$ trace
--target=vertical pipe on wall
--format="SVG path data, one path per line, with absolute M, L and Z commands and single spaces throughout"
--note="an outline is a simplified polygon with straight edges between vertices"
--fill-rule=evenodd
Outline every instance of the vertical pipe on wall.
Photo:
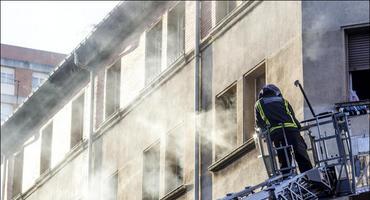
M 94 68 L 89 68 L 86 63 L 81 63 L 80 60 L 79 56 L 75 51 L 74 54 L 74 63 L 75 65 L 83 70 L 88 70 L 90 74 L 90 107 L 89 124 L 89 128 L 88 149 L 88 171 L 87 184 L 88 186 L 87 191 L 88 193 L 86 198 L 90 200 L 97 199 L 96 195 L 93 195 L 93 166 L 94 162 L 93 155 L 93 151 L 92 146 L 93 148 L 94 126 L 94 110 L 95 104 L 94 106 L 95 98 L 94 92 L 95 86 L 95 78 L 97 73 L 96 72 Z
M 93 179 L 93 153 L 92 149 L 93 145 L 94 129 L 94 102 L 95 94 L 94 96 L 95 80 L 95 76 L 96 74 L 94 70 L 90 70 L 90 108 L 89 129 L 88 148 L 88 195 L 88 199 L 96 199 L 95 195 L 91 194 L 93 193 L 93 183 L 92 185 Z
M 200 95 L 200 67 L 199 63 L 200 57 L 200 51 L 199 47 L 200 39 L 200 31 L 199 27 L 200 19 L 200 1 L 195 1 L 195 57 L 194 86 L 195 92 L 194 96 L 195 96 L 194 102 L 195 118 L 195 149 L 194 154 L 195 158 L 194 167 L 194 200 L 198 200 L 199 198 L 199 185 L 200 179 L 199 181 L 200 176 L 199 169 L 199 157 L 200 159 L 199 150 L 199 127 L 198 123 L 199 123 L 200 101 L 199 99 Z

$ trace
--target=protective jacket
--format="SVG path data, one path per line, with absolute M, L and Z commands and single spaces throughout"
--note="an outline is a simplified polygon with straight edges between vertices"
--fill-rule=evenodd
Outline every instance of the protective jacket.
M 293 110 L 291 106 L 287 100 L 280 96 L 266 96 L 268 97 L 263 97 L 258 100 L 255 105 L 255 112 L 256 122 L 257 126 L 265 130 L 268 129 L 270 133 L 273 133 L 275 130 L 280 129 L 284 126 L 286 128 L 299 130 L 301 128 L 299 122 L 296 118 Z

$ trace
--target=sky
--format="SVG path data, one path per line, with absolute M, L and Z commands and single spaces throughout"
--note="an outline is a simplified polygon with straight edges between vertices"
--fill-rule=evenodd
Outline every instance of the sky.
M 49 51 L 68 54 L 74 49 L 111 10 L 120 2 L 116 1 L 1 1 L 1 43 Z

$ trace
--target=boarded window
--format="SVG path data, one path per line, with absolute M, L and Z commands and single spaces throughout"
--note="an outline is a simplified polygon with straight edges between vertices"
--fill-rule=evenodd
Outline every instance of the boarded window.
M 166 193 L 170 192 L 175 189 L 179 186 L 183 184 L 183 178 L 184 156 L 184 134 L 181 130 L 177 129 L 172 133 L 167 136 L 166 145 L 165 163 L 166 169 L 165 173 L 166 183 L 166 188 L 165 186 Z
M 351 97 L 355 93 L 359 100 L 363 100 L 370 99 L 370 93 L 368 87 L 370 84 L 369 78 L 370 76 L 370 33 L 368 25 L 367 27 L 349 30 L 347 33 L 347 44 L 348 60 L 350 80 L 350 87 Z M 357 98 L 352 98 L 349 100 L 357 100 Z
M 51 122 L 42 130 L 41 137 L 41 149 L 40 168 L 40 174 L 42 174 L 46 171 L 50 169 L 51 165 L 51 161 L 52 145 L 52 135 L 53 123 Z
M 216 4 L 216 23 L 220 22 L 223 18 L 229 14 L 236 6 L 236 1 L 217 1 Z
M 70 148 L 72 148 L 75 146 L 82 140 L 83 136 L 84 116 L 84 94 L 83 92 L 77 99 L 72 102 L 72 108 L 71 127 L 71 135 Z
M 121 63 L 120 58 L 115 64 L 108 69 L 107 70 L 106 78 L 105 99 L 105 116 L 108 117 L 117 111 L 118 111 L 120 102 L 120 87 L 121 67 Z
M 236 111 L 237 106 L 236 95 L 237 87 L 235 83 L 234 85 L 229 88 L 224 92 L 217 96 L 215 101 L 216 107 L 216 128 L 214 142 L 215 140 L 215 159 L 217 160 L 229 153 L 232 149 L 236 147 L 237 141 L 237 109 Z
M 147 84 L 151 82 L 156 77 L 160 74 L 161 70 L 161 65 L 162 43 L 162 21 L 159 21 L 151 30 L 147 32 L 146 37 L 146 45 L 145 66 L 145 84 Z
M 259 92 L 263 87 L 266 83 L 265 66 L 265 64 L 262 64 L 250 73 L 247 74 L 244 79 L 244 93 L 243 91 L 244 97 L 243 96 L 244 102 L 244 111 L 245 109 L 244 116 L 244 125 L 245 123 L 244 130 L 244 142 L 252 137 L 255 130 L 254 131 L 255 124 L 254 126 L 255 121 L 254 112 L 255 114 L 254 107 L 255 103 L 258 99 Z
M 143 178 L 143 183 L 142 188 L 143 186 L 143 192 L 142 197 L 143 195 L 143 200 L 158 200 L 159 198 L 159 186 L 160 180 L 159 182 L 160 166 L 160 143 L 158 143 L 153 146 L 145 151 L 144 154 Z
M 179 2 L 168 14 L 168 26 L 167 47 L 167 64 L 170 65 L 175 61 L 182 55 L 184 54 L 184 46 L 185 24 L 185 3 L 183 2 Z

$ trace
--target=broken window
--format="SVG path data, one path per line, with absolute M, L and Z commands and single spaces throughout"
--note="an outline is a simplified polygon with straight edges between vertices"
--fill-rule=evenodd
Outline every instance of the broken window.
M 159 186 L 160 180 L 159 182 L 160 166 L 160 144 L 158 141 L 158 143 L 151 147 L 145 151 L 144 152 L 143 179 L 143 183 L 142 188 L 143 186 L 143 192 L 142 197 L 143 195 L 143 200 L 158 200 L 159 198 Z
M 72 102 L 72 108 L 71 127 L 71 135 L 70 148 L 72 148 L 75 146 L 82 140 L 83 136 L 84 116 L 84 94 L 83 92 L 77 99 Z
M 50 169 L 51 165 L 51 161 L 52 145 L 52 141 L 53 123 L 51 122 L 42 130 L 41 137 L 41 149 L 40 168 L 40 174 L 42 174 L 46 171 Z
M 236 1 L 216 1 L 216 23 L 220 22 L 223 18 L 229 14 L 236 6 Z
M 370 37 L 369 26 L 350 30 L 347 31 L 347 50 L 349 70 L 349 95 L 351 101 L 366 100 L 370 100 L 370 93 L 368 88 L 370 84 L 370 79 L 369 81 L 370 73 Z
M 216 97 L 216 102 L 215 100 L 216 108 L 216 122 L 215 139 L 214 137 L 215 145 L 215 159 L 217 160 L 222 157 L 229 153 L 232 149 L 236 147 L 237 141 L 237 106 L 236 95 L 237 87 L 235 83 L 225 91 Z
M 146 37 L 146 45 L 145 66 L 145 84 L 147 84 L 151 82 L 154 78 L 160 74 L 161 70 L 161 65 L 162 43 L 162 20 L 161 20 L 150 30 L 147 32 Z
M 12 192 L 12 197 L 15 197 L 22 192 L 22 188 L 23 170 L 23 148 L 22 150 L 15 154 L 14 157 L 13 173 Z
M 185 3 L 183 2 L 179 2 L 168 14 L 168 25 L 167 46 L 167 65 L 170 65 L 175 61 L 182 55 L 184 54 L 184 46 L 185 24 Z
M 245 141 L 249 139 L 253 136 L 255 124 L 255 119 L 254 115 L 255 111 L 254 107 L 255 103 L 258 99 L 259 92 L 263 87 L 266 83 L 265 70 L 265 64 L 259 65 L 256 69 L 249 73 L 244 77 L 244 98 L 243 96 L 244 102 L 244 111 L 245 109 L 244 116 L 245 120 L 244 121 L 244 136 L 243 140 Z
M 108 117 L 117 111 L 118 111 L 120 102 L 120 87 L 121 67 L 121 60 L 119 59 L 115 64 L 108 69 L 107 68 L 106 78 L 105 99 L 105 116 Z
M 166 185 L 165 187 L 166 193 L 170 192 L 175 189 L 179 186 L 183 184 L 183 174 L 184 160 L 183 162 L 184 156 L 184 135 L 182 131 L 180 130 L 175 130 L 178 132 L 174 132 L 168 135 L 166 143 L 167 143 L 166 148 L 165 160 L 166 172 L 165 170 Z

